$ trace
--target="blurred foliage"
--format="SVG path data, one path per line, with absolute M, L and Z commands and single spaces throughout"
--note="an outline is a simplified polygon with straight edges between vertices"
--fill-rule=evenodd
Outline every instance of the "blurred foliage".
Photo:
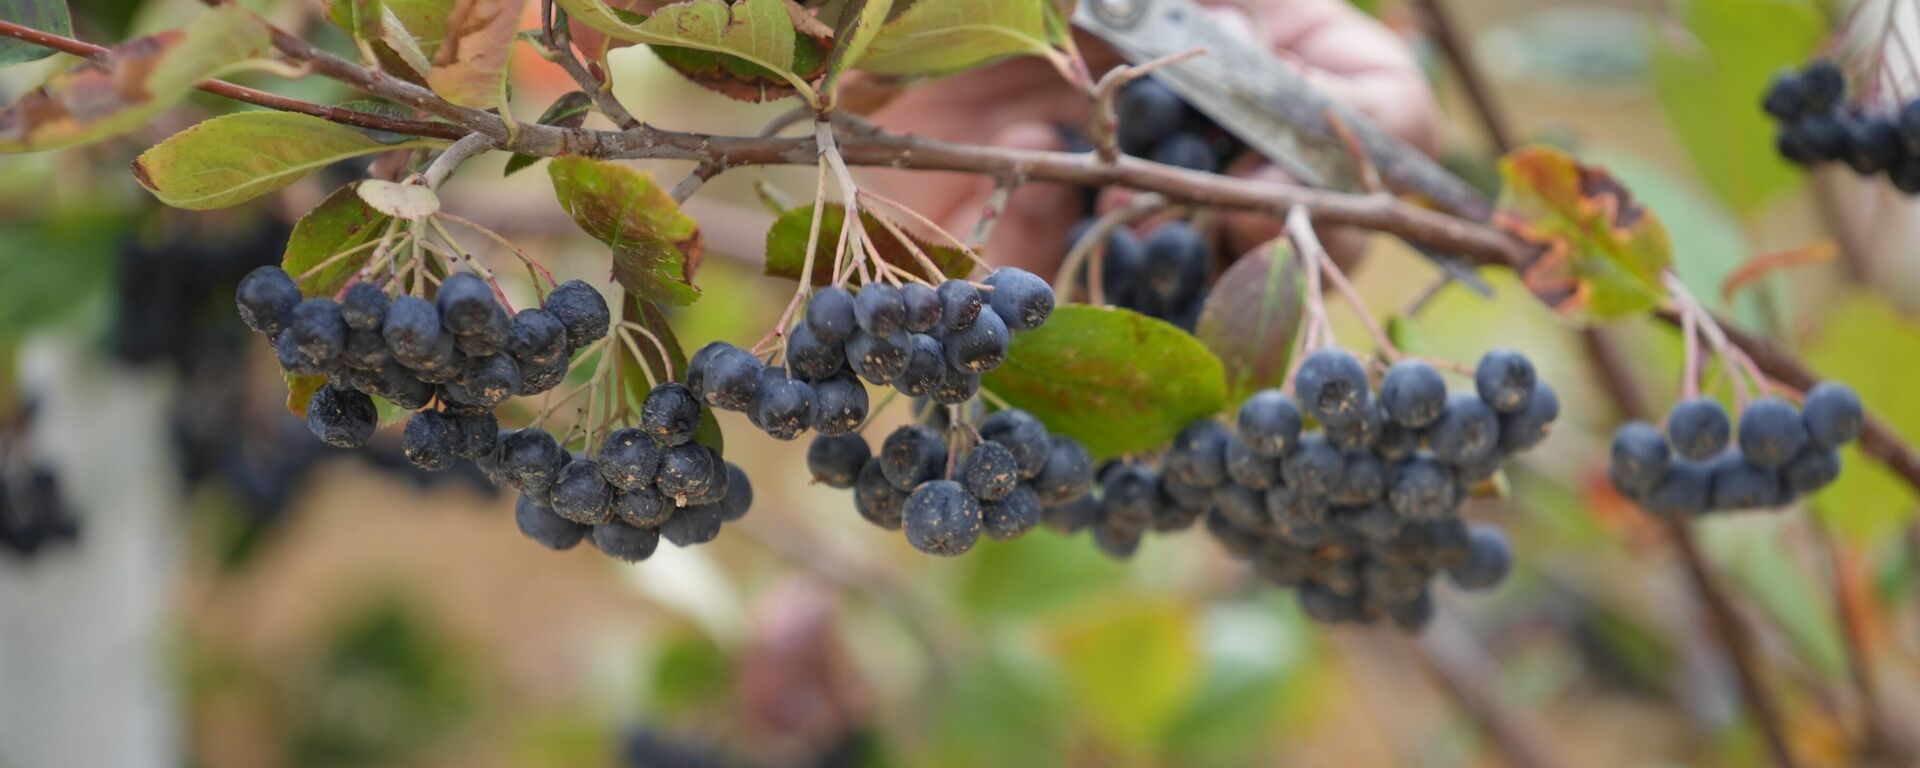
M 298 713 L 290 720 L 297 725 L 289 743 L 293 764 L 306 766 L 398 764 L 423 747 L 439 741 L 474 714 L 479 703 L 477 682 L 449 640 L 426 622 L 419 610 L 396 598 L 384 598 L 362 607 L 341 622 L 314 668 L 296 686 Z

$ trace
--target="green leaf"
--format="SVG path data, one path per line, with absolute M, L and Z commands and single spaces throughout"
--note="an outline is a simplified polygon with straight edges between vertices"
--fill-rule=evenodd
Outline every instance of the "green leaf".
M 1799 187 L 1803 176 L 1783 160 L 1775 148 L 1776 127 L 1759 105 L 1772 76 L 1781 69 L 1798 66 L 1813 55 L 1829 33 L 1822 12 L 1810 0 L 1689 0 L 1678 4 L 1677 15 L 1686 27 L 1669 24 L 1652 30 L 1651 78 L 1667 116 L 1695 165 L 1715 193 L 1740 216 L 1750 215 L 1762 204 Z
M 72 27 L 66 0 L 0 0 L 0 18 L 37 30 L 64 36 L 72 36 Z M 12 38 L 0 38 L 0 67 L 37 60 L 55 54 L 53 50 Z
M 1284 386 L 1295 337 L 1299 330 L 1303 303 L 1297 260 L 1285 242 L 1276 240 L 1270 247 L 1261 248 L 1239 259 L 1220 276 L 1204 305 L 1194 333 L 1223 363 L 1226 373 L 1228 407 L 1232 407 L 1259 390 Z
M 829 58 L 822 89 L 832 100 L 839 79 L 843 73 L 862 58 L 882 28 L 894 4 L 893 0 L 854 0 L 844 9 L 834 34 L 834 46 Z
M 614 10 L 600 0 L 558 0 L 570 17 L 615 39 L 657 46 L 679 46 L 737 57 L 778 75 L 811 103 L 818 100 L 810 85 L 794 70 L 796 47 L 794 22 L 782 0 L 744 0 L 731 6 L 721 0 L 698 0 L 666 6 L 639 22 L 631 21 L 632 16 Z
M 1530 290 L 1562 315 L 1594 319 L 1616 318 L 1647 311 L 1658 304 L 1666 294 L 1659 275 L 1672 265 L 1672 246 L 1658 217 L 1639 203 L 1626 188 L 1602 169 L 1581 164 L 1560 150 L 1544 147 L 1527 147 L 1509 154 L 1500 162 L 1504 184 L 1496 207 L 1495 224 L 1535 247 L 1531 255 L 1517 270 Z
M 650 391 L 642 365 L 664 380 L 671 370 L 671 380 L 685 381 L 686 377 L 687 357 L 664 313 L 652 302 L 629 296 L 622 310 L 622 320 L 640 325 L 655 335 L 665 349 L 666 357 L 663 361 L 659 350 L 642 338 L 634 339 L 641 356 L 637 359 L 623 343 L 615 350 L 622 369 L 625 394 L 634 408 L 639 408 Z M 695 435 L 696 441 L 717 451 L 724 451 L 724 438 L 712 408 L 703 408 L 700 423 Z
M 448 100 L 463 106 L 484 109 L 504 106 L 507 68 L 520 14 L 525 4 L 519 0 L 456 0 L 444 21 L 444 40 L 433 55 L 426 82 L 434 91 Z
M 860 69 L 884 74 L 905 75 L 935 75 L 962 71 L 997 58 L 1025 54 L 1043 54 L 1050 51 L 1044 3 L 1040 0 L 918 0 L 884 26 L 857 64 Z
M 971 271 L 972 261 L 967 253 L 951 246 L 928 242 L 906 227 L 896 224 L 941 271 L 938 275 L 931 274 L 918 258 L 869 212 L 862 210 L 861 216 L 866 234 L 883 261 L 933 283 L 948 278 L 963 278 Z M 767 236 L 766 259 L 763 270 L 767 276 L 798 280 L 805 266 L 806 237 L 811 229 L 813 205 L 785 210 L 769 229 Z M 813 274 L 814 285 L 826 285 L 832 282 L 833 257 L 845 215 L 844 206 L 829 202 L 823 212 Z M 851 280 L 857 284 L 860 276 L 856 273 Z
M 559 157 L 549 163 L 549 173 L 559 203 L 585 232 L 606 244 L 613 250 L 613 275 L 629 293 L 655 302 L 683 305 L 696 301 L 701 292 L 690 282 L 703 251 L 698 223 L 680 211 L 677 203 L 646 174 L 620 164 L 577 157 Z
M 1105 458 L 1162 448 L 1185 426 L 1221 412 L 1226 400 L 1225 372 L 1221 361 L 1194 337 L 1170 324 L 1125 309 L 1079 305 L 1060 306 L 1042 327 L 1013 336 L 1009 360 L 983 380 L 984 386 L 1013 405 L 1035 414 L 1049 429 L 1081 441 L 1096 458 Z
M 386 144 L 358 130 L 307 115 L 254 110 L 211 118 L 172 136 L 141 154 L 131 166 L 136 180 L 163 203 L 180 209 L 203 210 L 229 207 L 283 188 L 311 173 L 339 161 L 387 150 L 440 145 L 438 140 L 418 139 L 398 144 Z
M 371 42 L 380 40 L 383 32 L 385 12 L 384 4 L 379 0 L 334 0 L 329 4 L 328 13 L 329 19 L 351 36 L 357 39 Z
M 580 91 L 573 91 L 561 96 L 546 109 L 538 120 L 538 124 L 569 128 L 578 128 L 593 109 L 592 98 L 585 93 Z M 537 162 L 542 158 L 517 153 L 509 157 L 502 175 L 511 175 Z
M 1053 631 L 1053 649 L 1064 670 L 1068 690 L 1073 694 L 1073 704 L 1080 709 L 1103 741 L 1139 757 L 1154 748 L 1187 704 L 1202 678 L 1195 620 L 1191 608 L 1170 600 L 1132 598 L 1112 601 L 1072 620 Z
M 304 297 L 331 297 L 344 287 L 355 271 L 366 265 L 373 253 L 371 248 L 327 264 L 328 259 L 373 241 L 381 236 L 391 219 L 366 204 L 357 193 L 356 184 L 350 184 L 335 191 L 324 201 L 295 224 L 282 259 L 282 268 L 297 279 L 323 264 L 328 265 L 298 281 Z
M 258 18 L 242 7 L 229 5 L 207 11 L 188 27 L 139 38 L 112 47 L 99 60 L 84 63 L 54 76 L 47 84 L 28 93 L 0 113 L 0 153 L 43 151 L 101 140 L 145 125 L 152 117 L 186 96 L 198 82 L 217 76 L 268 48 L 267 30 Z
M 1920 440 L 1920 399 L 1912 396 L 1912 375 L 1908 366 L 1888 363 L 1908 358 L 1913 349 L 1920 349 L 1920 323 L 1874 294 L 1864 291 L 1847 296 L 1822 313 L 1823 325 L 1802 347 L 1809 361 L 1824 377 L 1845 382 L 1858 392 L 1866 406 L 1910 443 Z M 1843 449 L 1843 471 L 1835 484 L 1810 498 L 1814 508 L 1835 531 L 1863 546 L 1889 540 L 1913 517 L 1920 498 L 1910 486 L 1854 445 Z

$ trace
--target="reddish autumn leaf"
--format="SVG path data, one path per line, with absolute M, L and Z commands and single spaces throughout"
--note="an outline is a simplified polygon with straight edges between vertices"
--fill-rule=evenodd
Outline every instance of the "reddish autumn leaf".
M 503 100 L 506 69 L 522 6 L 520 0 L 457 0 L 447 18 L 444 39 L 433 56 L 427 79 L 434 91 L 453 103 L 475 108 L 489 108 L 499 106 Z
M 1513 152 L 1501 161 L 1503 185 L 1494 220 L 1498 226 L 1534 246 L 1530 255 L 1517 269 L 1528 288 L 1562 315 L 1598 319 L 1626 316 L 1653 308 L 1665 295 L 1659 276 L 1672 264 L 1672 247 L 1665 229 L 1654 212 L 1645 209 L 1621 183 L 1601 168 L 1582 164 L 1560 150 L 1546 147 L 1528 147 Z

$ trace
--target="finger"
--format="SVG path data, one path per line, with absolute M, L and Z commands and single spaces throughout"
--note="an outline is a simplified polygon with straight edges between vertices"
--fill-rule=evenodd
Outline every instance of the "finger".
M 1424 75 L 1408 45 L 1378 21 L 1351 6 L 1346 0 L 1254 0 L 1254 24 L 1265 43 L 1275 50 L 1284 52 L 1303 65 L 1302 76 L 1326 95 L 1359 111 L 1376 125 L 1429 154 L 1438 147 L 1439 112 Z
M 1051 276 L 1064 256 L 1068 233 L 1082 212 L 1083 198 L 1076 188 L 1055 184 L 1029 183 L 1016 188 L 998 217 L 984 251 L 988 260 L 997 265 L 1019 267 L 1043 276 Z M 938 212 L 934 219 L 961 238 L 974 230 L 997 185 L 990 179 L 974 177 L 955 188 L 958 192 L 948 209 Z M 1062 142 L 1057 130 L 1047 123 L 1027 122 L 1009 126 L 992 136 L 990 144 L 1007 148 L 1046 151 L 1062 149 Z

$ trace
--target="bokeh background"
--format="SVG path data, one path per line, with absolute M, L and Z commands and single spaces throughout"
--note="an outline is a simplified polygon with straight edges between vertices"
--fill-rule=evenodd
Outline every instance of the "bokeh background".
M 0 556 L 0 766 L 1180 765 L 1466 766 L 1503 764 L 1500 732 L 1538 739 L 1566 766 L 1748 766 L 1767 754 L 1669 539 L 1604 482 L 1604 443 L 1617 421 L 1574 330 L 1497 273 L 1492 299 L 1449 286 L 1402 323 L 1403 342 L 1420 353 L 1470 362 L 1493 342 L 1531 353 L 1565 404 L 1554 438 L 1508 471 L 1506 497 L 1473 502 L 1468 514 L 1504 525 L 1519 557 L 1515 576 L 1492 594 L 1439 589 L 1440 619 L 1424 634 L 1318 627 L 1199 532 L 1152 537 L 1128 563 L 1050 530 L 939 561 L 859 519 L 846 493 L 808 485 L 803 442 L 779 443 L 723 413 L 729 459 L 749 469 L 758 498 L 752 514 L 711 545 L 626 567 L 583 549 L 556 555 L 519 537 L 508 498 L 472 474 L 419 475 L 398 458 L 396 430 L 367 452 L 324 449 L 282 407 L 284 388 L 265 345 L 233 317 L 231 285 L 251 267 L 277 261 L 289 222 L 363 169 L 339 167 L 252 207 L 200 215 L 159 209 L 125 171 L 138 150 L 232 104 L 200 96 L 132 136 L 81 150 L 0 159 L 0 462 L 22 533 Z M 1681 273 L 1697 294 L 1854 386 L 1907 437 L 1919 440 L 1920 207 L 1841 168 L 1808 175 L 1779 162 L 1758 98 L 1772 72 L 1823 52 L 1843 55 L 1857 74 L 1883 66 L 1910 96 L 1918 62 L 1872 44 L 1885 26 L 1920 51 L 1920 11 L 1911 0 L 1870 1 L 1845 36 L 1839 0 L 1450 1 L 1446 5 L 1516 135 L 1567 147 L 1618 175 L 1671 230 Z M 1710 520 L 1699 538 L 1755 642 L 1796 751 L 1808 765 L 1899 764 L 1899 746 L 1864 752 L 1867 717 L 1878 711 L 1882 737 L 1920 746 L 1920 538 L 1913 491 L 1855 453 L 1841 483 L 1795 511 Z M 791 286 L 758 274 L 767 214 L 755 187 L 808 194 L 808 169 L 729 172 L 688 204 L 708 238 L 702 301 L 671 318 L 682 343 L 753 342 L 774 320 Z M 494 227 L 569 276 L 603 278 L 605 249 L 574 230 L 538 170 L 501 179 L 498 157 L 471 164 L 443 191 L 449 209 Z M 686 83 L 641 50 L 615 58 L 619 96 L 643 119 L 672 128 L 748 133 L 778 109 L 729 102 Z M 1362 2 L 1419 50 L 1449 111 L 1446 162 L 1492 191 L 1494 156 L 1417 3 Z M 192 0 L 90 0 L 73 4 L 77 37 L 101 43 L 180 24 L 198 10 Z M 1355 277 L 1377 314 L 1400 313 L 1432 284 L 1433 270 L 1401 245 L 1377 237 Z M 1607 327 L 1655 411 L 1673 400 L 1680 357 L 1676 334 L 1648 322 Z M 1767 277 L 1728 303 L 1721 283 L 1752 257 L 1826 244 L 1835 259 Z M 571 87 L 560 72 L 529 54 L 515 60 L 514 105 L 528 116 Z M 305 2 L 248 2 L 338 51 L 352 47 Z M 247 83 L 325 102 L 354 98 L 324 81 L 253 77 Z M 0 69 L 0 93 L 11 99 L 68 59 Z M 1365 338 L 1347 308 L 1334 308 L 1344 338 Z M 687 169 L 663 162 L 652 170 L 669 182 Z

